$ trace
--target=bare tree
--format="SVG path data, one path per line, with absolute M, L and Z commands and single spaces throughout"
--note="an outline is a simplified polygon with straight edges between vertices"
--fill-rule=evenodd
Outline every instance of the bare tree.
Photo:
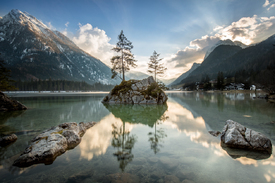
M 131 50 L 133 47 L 132 42 L 131 42 L 127 39 L 123 33 L 123 30 L 122 30 L 118 37 L 119 42 L 118 40 L 116 47 L 115 46 L 112 50 L 116 51 L 116 52 L 120 53 L 120 55 L 114 56 L 111 58 L 111 62 L 113 66 L 111 70 L 113 74 L 111 78 L 115 78 L 116 77 L 118 73 L 122 74 L 122 81 L 125 81 L 125 72 L 126 72 L 130 70 L 130 67 L 136 67 L 137 65 L 135 64 L 136 60 L 134 60 L 134 57 L 132 53 L 131 54 Z
M 164 67 L 162 63 L 161 65 L 160 62 L 162 59 L 163 58 L 159 59 L 159 57 L 160 53 L 159 55 L 156 51 L 154 51 L 152 57 L 151 55 L 150 60 L 148 64 L 148 71 L 149 73 L 153 73 L 154 75 L 155 82 L 157 78 L 155 77 L 158 75 L 163 75 L 164 73 L 164 72 L 168 69 Z

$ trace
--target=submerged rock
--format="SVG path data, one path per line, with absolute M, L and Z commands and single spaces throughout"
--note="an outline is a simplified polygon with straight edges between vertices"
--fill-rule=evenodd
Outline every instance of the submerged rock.
M 3 137 L 0 138 L 0 146 L 2 146 L 2 147 L 10 144 L 16 141 L 17 140 L 17 136 L 14 134 L 10 134 L 12 135 L 7 135 Z
M 271 154 L 272 152 L 272 144 L 270 140 L 262 134 L 253 130 L 249 129 L 238 123 L 231 120 L 227 120 L 222 132 L 221 139 L 222 146 L 233 148 L 249 149 L 259 151 L 265 151 Z
M 26 106 L 17 101 L 13 100 L 4 94 L 5 93 L 0 92 L 0 111 L 9 111 L 22 110 L 26 110 L 27 108 Z
M 119 104 L 164 104 L 167 100 L 168 99 L 165 93 L 159 88 L 157 83 L 155 81 L 152 76 L 142 80 L 138 80 L 122 81 L 120 85 L 115 86 L 109 94 L 103 99 L 102 103 Z
M 217 137 L 222 133 L 218 131 L 208 131 L 212 136 Z
M 35 164 L 41 163 L 50 164 L 54 161 L 56 157 L 62 154 L 67 150 L 75 147 L 81 142 L 81 138 L 84 134 L 88 128 L 92 127 L 96 122 L 89 122 L 85 123 L 81 122 L 78 124 L 74 122 L 69 123 L 64 123 L 46 130 L 34 138 L 31 143 L 20 156 L 17 160 L 14 161 L 13 165 L 20 167 L 26 167 Z

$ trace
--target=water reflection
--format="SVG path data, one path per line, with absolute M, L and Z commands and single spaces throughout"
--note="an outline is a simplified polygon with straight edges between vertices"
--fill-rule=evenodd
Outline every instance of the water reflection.
M 154 155 L 155 154 L 160 151 L 160 149 L 163 145 L 161 143 L 166 136 L 167 138 L 167 136 L 163 128 L 159 128 L 157 131 L 157 125 L 161 124 L 162 123 L 168 119 L 170 117 L 168 116 L 164 113 L 160 119 L 161 120 L 156 121 L 154 125 L 155 128 L 154 132 L 150 132 L 148 133 L 150 145 L 152 150 L 154 151 Z
M 156 121 L 160 119 L 167 109 L 167 104 L 163 105 L 130 105 L 132 104 L 126 105 L 120 105 L 114 104 L 116 105 L 108 104 L 104 104 L 105 107 L 116 117 L 121 119 L 121 121 L 130 123 L 135 124 L 139 124 L 139 123 L 147 125 L 151 127 L 153 127 Z
M 254 151 L 250 150 L 238 149 L 228 147 L 222 143 L 221 142 L 221 146 L 228 154 L 228 155 L 234 159 L 240 158 L 242 157 L 256 160 L 260 160 L 269 158 L 271 155 L 270 153 L 263 151 Z
M 134 156 L 132 153 L 132 148 L 133 148 L 135 143 L 137 140 L 137 136 L 135 135 L 130 135 L 130 131 L 125 129 L 125 123 L 124 121 L 122 125 L 112 124 L 112 128 L 113 128 L 112 134 L 113 138 L 112 139 L 112 145 L 116 150 L 116 152 L 112 154 L 117 157 L 117 159 L 120 163 L 119 168 L 123 171 L 129 162 L 131 162 L 134 157 Z
M 103 104 L 114 116 L 122 121 L 122 125 L 115 123 L 112 124 L 112 145 L 116 150 L 114 154 L 117 158 L 120 163 L 119 167 L 123 171 L 129 162 L 133 160 L 134 156 L 132 153 L 132 149 L 134 145 L 137 140 L 137 136 L 134 134 L 130 135 L 130 131 L 124 128 L 126 123 L 135 124 L 142 124 L 147 125 L 151 127 L 155 127 L 155 131 L 148 133 L 150 145 L 153 150 L 155 154 L 160 151 L 161 143 L 162 139 L 167 136 L 162 128 L 157 130 L 157 125 L 163 122 L 170 117 L 164 114 L 167 109 L 167 104 L 163 105 L 117 105 Z
M 267 103 L 263 100 L 251 99 L 249 95 L 244 94 L 244 100 L 232 100 L 224 94 L 192 92 L 180 93 L 169 93 L 169 98 L 166 106 L 144 106 L 136 105 L 132 106 L 119 105 L 105 106 L 100 102 L 103 97 L 87 97 L 83 100 L 76 98 L 64 98 L 64 102 L 60 101 L 56 102 L 39 99 L 31 101 L 38 105 L 17 118 L 9 118 L 4 124 L 19 131 L 23 129 L 27 130 L 38 129 L 69 121 L 97 121 L 96 125 L 86 131 L 79 146 L 57 158 L 53 164 L 48 166 L 41 165 L 33 166 L 28 169 L 18 169 L 16 175 L 11 175 L 10 171 L 15 171 L 4 160 L 0 162 L 0 181 L 5 182 L 30 182 L 34 180 L 38 182 L 124 182 L 129 181 L 156 182 L 218 182 L 222 181 L 227 182 L 275 182 L 275 160 L 273 155 L 266 159 L 248 156 L 244 153 L 230 152 L 221 147 L 219 138 L 211 136 L 207 131 L 221 131 L 227 119 L 231 119 L 262 133 L 274 140 L 275 133 L 274 124 L 270 122 L 274 120 L 274 105 Z M 22 147 L 17 144 L 20 153 L 27 145 L 23 143 Z M 49 119 L 38 119 L 39 113 L 44 117 L 49 115 Z M 2 155 L 12 159 L 14 155 L 14 151 L 8 155 Z M 26 137 L 25 142 L 32 138 L 25 134 L 20 137 Z M 30 116 L 36 112 L 37 115 Z M 15 123 L 19 125 L 13 127 Z
M 4 134 L 5 135 L 11 133 L 13 133 L 15 131 L 14 126 L 10 126 L 5 124 L 8 120 L 8 119 L 12 118 L 16 118 L 22 115 L 25 111 L 26 110 L 21 110 L 19 111 L 14 111 L 0 112 L 0 134 Z

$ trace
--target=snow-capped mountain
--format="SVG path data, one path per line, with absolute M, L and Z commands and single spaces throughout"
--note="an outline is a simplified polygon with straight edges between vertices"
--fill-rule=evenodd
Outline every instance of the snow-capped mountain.
M 110 68 L 99 60 L 85 52 L 75 45 L 71 40 L 61 33 L 57 31 L 53 31 L 40 21 L 33 16 L 25 12 L 24 13 L 19 10 L 13 10 L 0 19 L 0 55 L 7 63 L 7 67 L 12 70 L 12 77 L 17 80 L 19 79 L 23 80 L 30 79 L 60 79 L 81 81 L 85 81 L 91 84 L 96 82 L 100 82 L 104 84 L 113 84 L 119 82 L 116 80 L 112 80 Z
M 205 55 L 204 60 L 205 60 L 214 49 L 221 45 L 226 45 L 235 46 L 239 46 L 243 49 L 248 47 L 247 45 L 243 44 L 244 43 L 238 41 L 234 41 L 234 42 L 228 39 L 226 40 L 221 40 L 219 41 L 213 46 L 209 49 L 207 51 Z

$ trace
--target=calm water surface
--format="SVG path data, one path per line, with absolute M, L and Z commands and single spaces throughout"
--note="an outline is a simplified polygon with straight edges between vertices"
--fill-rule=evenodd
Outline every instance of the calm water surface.
M 156 182 L 160 183 L 179 182 L 275 182 L 275 160 L 273 154 L 267 157 L 262 157 L 248 152 L 224 150 L 220 145 L 220 138 L 211 136 L 207 131 L 214 130 L 221 131 L 227 119 L 231 119 L 266 135 L 275 145 L 275 105 L 260 99 L 253 99 L 253 94 L 227 94 L 187 92 L 177 92 L 173 93 L 167 93 L 169 97 L 167 105 L 104 105 L 100 102 L 106 94 L 101 93 L 69 94 L 10 94 L 30 108 L 26 111 L 20 112 L 0 113 L 0 134 L 16 133 L 19 139 L 8 147 L 0 148 L 0 182 Z M 75 148 L 58 157 L 51 165 L 38 164 L 27 168 L 19 168 L 12 166 L 13 162 L 27 146 L 32 138 L 44 130 L 64 122 L 83 122 L 94 121 L 98 123 L 89 129 L 82 138 L 82 142 Z

